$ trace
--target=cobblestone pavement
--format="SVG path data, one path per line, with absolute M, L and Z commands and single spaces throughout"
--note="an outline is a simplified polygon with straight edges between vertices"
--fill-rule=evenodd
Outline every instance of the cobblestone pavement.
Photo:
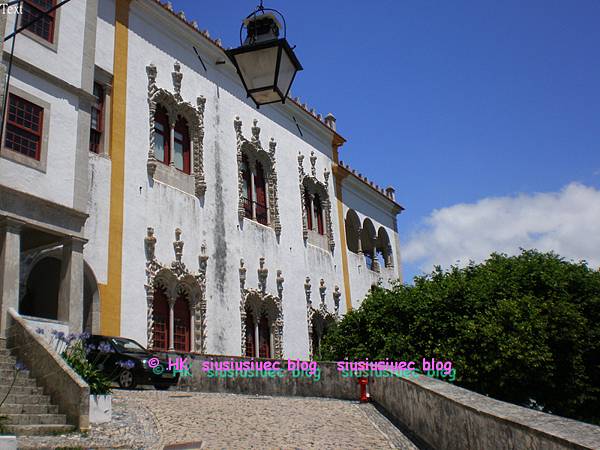
M 113 396 L 113 420 L 111 424 L 94 427 L 85 435 L 78 433 L 56 436 L 19 438 L 19 448 L 54 448 L 58 447 L 163 449 L 164 446 L 195 442 L 195 448 L 218 449 L 270 449 L 274 448 L 295 449 L 418 449 L 371 405 L 361 405 L 356 402 L 326 399 L 295 397 L 272 397 L 175 391 L 156 391 L 152 390 L 120 391 L 115 390 Z

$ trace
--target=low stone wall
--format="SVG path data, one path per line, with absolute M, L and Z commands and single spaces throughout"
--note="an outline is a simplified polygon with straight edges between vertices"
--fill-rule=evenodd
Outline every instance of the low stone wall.
M 59 412 L 66 415 L 69 423 L 78 427 L 82 431 L 89 430 L 89 406 L 90 390 L 87 384 L 50 346 L 44 339 L 28 326 L 26 322 L 14 309 L 9 308 L 9 323 L 7 341 L 9 347 L 26 366 L 34 378 L 44 389 L 45 393 L 50 394 L 52 403 L 59 405 Z
M 404 428 L 409 430 L 430 446 L 438 450 L 521 449 L 535 450 L 600 449 L 600 427 L 518 406 L 490 398 L 436 379 L 421 376 L 417 379 L 407 378 L 375 378 L 370 380 L 369 387 L 372 398 L 377 403 Z
M 438 450 L 523 449 L 534 450 L 600 449 L 600 427 L 540 412 L 492 399 L 439 380 L 420 375 L 417 379 L 398 377 L 370 377 L 368 388 L 372 400 L 409 435 L 413 436 L 422 446 Z M 182 377 L 179 383 L 180 389 L 205 392 L 221 392 L 246 394 L 325 397 L 352 400 L 359 400 L 360 389 L 356 378 L 343 378 L 334 362 L 319 362 L 320 379 L 293 376 L 293 372 L 287 372 L 287 360 L 278 360 L 285 376 L 272 378 L 210 377 L 202 369 L 203 361 L 248 361 L 248 358 L 204 355 L 188 355 L 193 361 L 191 365 L 191 377 Z M 254 361 L 276 361 L 255 358 Z
M 246 394 L 321 397 L 354 400 L 358 400 L 360 391 L 356 378 L 345 378 L 341 377 L 334 363 L 319 363 L 320 372 L 318 377 L 308 377 L 304 376 L 294 377 L 294 371 L 288 371 L 288 360 L 278 360 L 254 359 L 254 361 L 269 362 L 279 361 L 283 376 L 249 378 L 209 377 L 208 373 L 202 370 L 202 362 L 207 361 L 250 361 L 244 357 L 208 355 L 187 355 L 192 358 L 191 377 L 181 377 L 180 382 L 180 388 L 203 392 L 222 392 Z

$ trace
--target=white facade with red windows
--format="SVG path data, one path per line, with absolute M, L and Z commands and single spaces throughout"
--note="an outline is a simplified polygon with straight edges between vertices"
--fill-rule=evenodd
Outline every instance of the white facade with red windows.
M 227 62 L 222 45 L 183 16 L 154 0 L 72 0 L 36 28 L 16 37 L 6 125 L 0 157 L 0 217 L 2 316 L 11 306 L 33 322 L 128 337 L 155 349 L 216 354 L 304 358 L 318 355 L 320 340 L 329 323 L 360 303 L 373 284 L 387 284 L 401 276 L 396 217 L 401 210 L 391 189 L 384 191 L 338 161 L 344 140 L 337 132 L 334 116 L 321 117 L 296 101 L 256 109 L 248 100 L 233 66 Z M 43 8 L 55 2 L 27 0 L 28 8 Z M 7 16 L 6 30 L 12 30 L 14 17 Z M 193 49 L 194 45 L 207 66 L 205 71 Z

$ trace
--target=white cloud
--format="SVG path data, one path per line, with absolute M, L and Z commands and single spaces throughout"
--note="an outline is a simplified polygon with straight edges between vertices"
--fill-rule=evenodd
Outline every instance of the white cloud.
M 403 261 L 417 264 L 424 272 L 430 272 L 436 263 L 447 269 L 452 264 L 465 265 L 470 259 L 480 263 L 493 252 L 500 252 L 512 255 L 519 253 L 519 247 L 528 249 L 535 248 L 541 251 L 553 251 L 566 258 L 578 261 L 584 258 L 592 268 L 600 266 L 600 190 L 577 183 L 571 183 L 559 192 L 526 194 L 510 197 L 485 198 L 473 204 L 460 204 L 433 211 L 425 220 L 422 227 L 410 236 L 403 250 Z

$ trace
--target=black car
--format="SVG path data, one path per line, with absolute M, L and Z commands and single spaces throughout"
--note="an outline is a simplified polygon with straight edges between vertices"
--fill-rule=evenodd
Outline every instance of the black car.
M 167 390 L 171 385 L 176 385 L 179 379 L 179 374 L 168 369 L 168 361 L 150 352 L 135 341 L 127 338 L 97 335 L 92 335 L 86 342 L 88 352 L 87 359 L 94 364 L 110 379 L 117 382 L 121 388 L 133 388 L 139 385 L 152 385 L 159 390 Z M 157 358 L 160 366 L 156 366 L 156 360 L 148 361 Z

